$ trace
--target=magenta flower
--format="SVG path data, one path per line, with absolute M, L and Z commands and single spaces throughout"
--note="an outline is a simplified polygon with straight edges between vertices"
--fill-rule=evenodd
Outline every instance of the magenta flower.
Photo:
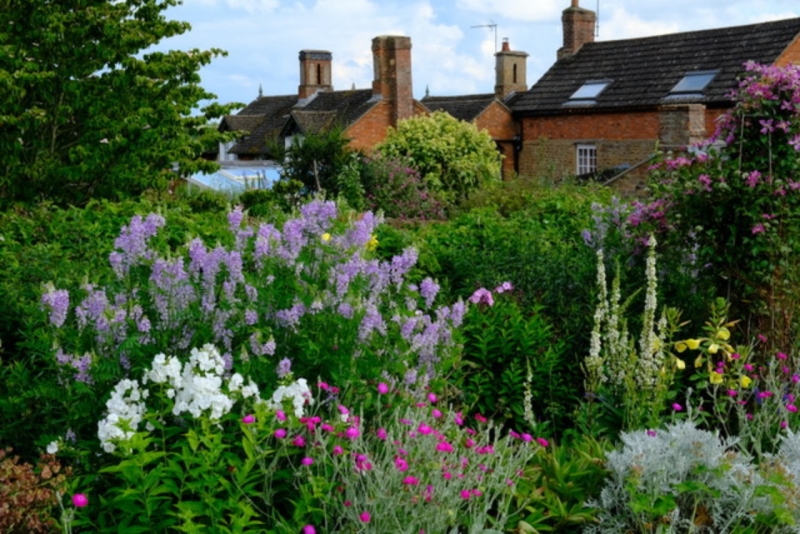
M 255 422 L 255 416 L 251 414 L 248 414 L 242 418 L 242 423 L 247 424 L 251 424 Z
M 314 526 L 310 525 L 307 525 L 303 527 L 303 534 L 316 534 L 316 530 Z
M 358 429 L 354 427 L 349 427 L 345 432 L 344 434 L 347 439 L 354 439 L 358 437 L 360 433 Z
M 521 439 L 525 442 L 530 442 L 534 439 L 533 438 L 530 434 L 526 433 L 524 433 L 521 435 Z
M 369 523 L 371 519 L 371 514 L 367 511 L 363 511 L 360 515 L 359 517 L 362 523 Z
M 333 432 L 334 428 L 328 423 L 323 423 L 320 428 L 325 431 L 328 432 Z
M 453 449 L 452 445 L 446 442 L 441 442 L 437 444 L 436 449 L 437 451 L 446 452 L 453 452 L 454 449 Z
M 280 421 L 286 421 L 287 418 L 285 412 L 281 410 L 278 410 L 276 413 L 276 418 Z
M 386 384 L 382 382 L 378 384 L 377 389 L 379 394 L 384 395 L 382 394 L 386 394 L 389 392 L 389 388 L 387 384 Z
M 338 405 L 338 407 L 337 407 L 339 411 L 342 415 L 347 415 L 350 413 L 348 408 L 342 405 Z
M 785 353 L 779 352 L 776 354 L 776 358 L 780 360 L 784 360 L 787 359 L 787 355 Z
M 461 490 L 460 494 L 462 499 L 465 500 L 470 500 L 468 499 L 472 496 L 471 495 L 470 491 L 465 489 L 466 490 Z
M 410 485 L 414 486 L 419 484 L 419 479 L 413 476 L 407 476 L 402 480 L 403 484 Z
M 488 421 L 488 419 L 480 414 L 475 414 L 475 419 L 479 422 L 483 423 L 487 423 Z
M 786 429 L 788 425 L 787 421 L 781 421 L 780 426 L 781 429 Z
M 304 457 L 301 461 L 302 464 L 306 466 L 311 466 L 314 462 L 313 458 L 309 457 Z
M 647 435 L 651 437 L 655 437 L 657 434 L 657 432 L 656 431 L 652 429 L 648 429 L 646 432 Z
M 320 381 L 319 383 L 318 381 L 318 387 L 322 390 L 323 390 L 327 391 L 331 389 L 329 385 L 325 382 L 324 381 Z
M 80 493 L 72 495 L 72 502 L 75 507 L 80 508 L 86 507 L 89 503 L 88 498 L 85 494 Z
M 295 446 L 300 447 L 304 447 L 306 443 L 304 437 L 302 436 L 298 436 L 293 439 L 292 444 Z
M 437 395 L 434 393 L 429 393 L 427 396 L 428 401 L 431 403 L 436 403 L 438 399 Z
M 420 434 L 427 435 L 432 433 L 433 429 L 423 422 L 422 424 L 421 422 L 417 430 Z
M 342 447 L 338 445 L 335 445 L 332 450 L 332 454 L 335 455 L 340 455 L 344 453 L 344 451 Z
M 383 428 L 379 428 L 376 432 L 377 437 L 382 440 L 386 440 L 388 435 L 387 434 L 386 430 Z
M 738 395 L 738 391 L 737 390 L 729 389 L 727 392 L 728 396 L 733 397 L 737 396 Z
M 406 460 L 402 458 L 396 458 L 394 462 L 395 464 L 396 469 L 401 472 L 404 472 L 408 470 L 408 464 Z
M 678 403 L 673 403 L 672 405 L 672 409 L 675 411 L 682 411 L 683 409 L 683 407 Z
M 437 409 L 433 409 L 431 413 L 432 417 L 437 419 L 442 417 L 442 415 L 443 415 L 441 411 Z
M 794 404 L 787 404 L 786 407 L 787 410 L 793 413 L 795 413 L 799 410 L 798 409 Z
M 549 441 L 544 438 L 536 438 L 537 444 L 538 442 L 540 446 L 545 447 L 545 448 L 549 446 Z
M 286 437 L 287 433 L 286 429 L 282 428 L 279 428 L 274 431 L 274 437 L 278 439 L 282 439 Z

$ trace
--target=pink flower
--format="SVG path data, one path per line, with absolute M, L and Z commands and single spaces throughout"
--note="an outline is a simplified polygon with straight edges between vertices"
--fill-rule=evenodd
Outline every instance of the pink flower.
M 251 424 L 255 422 L 255 416 L 251 414 L 245 415 L 247 416 L 242 417 L 242 423 L 247 424 Z
M 338 445 L 335 445 L 332 450 L 332 454 L 335 455 L 340 455 L 344 453 L 344 451 L 342 447 Z
M 673 410 L 676 411 L 682 411 L 683 409 L 683 407 L 678 403 L 673 403 L 672 406 Z
M 436 403 L 438 399 L 437 395 L 434 393 L 429 393 L 427 396 L 429 402 L 432 403 Z
M 755 369 L 754 368 L 751 364 L 747 363 L 743 365 L 744 369 L 750 372 L 751 372 Z
M 367 511 L 363 511 L 360 515 L 359 517 L 362 523 L 369 523 L 371 519 L 371 514 Z
M 461 412 L 457 412 L 454 416 L 454 420 L 456 424 L 460 426 L 463 425 L 464 421 Z
M 443 415 L 441 411 L 437 409 L 433 409 L 431 413 L 432 417 L 437 419 L 442 417 L 442 415 Z
M 352 502 L 349 500 L 345 500 L 343 504 L 344 504 L 345 507 L 350 507 L 352 506 Z
M 320 428 L 325 431 L 328 432 L 333 432 L 334 428 L 328 423 L 323 423 Z
M 471 438 L 467 438 L 464 445 L 467 449 L 471 448 L 475 445 L 475 441 Z
M 787 359 L 787 355 L 785 353 L 779 352 L 776 354 L 776 358 L 780 360 L 784 360 Z
M 526 433 L 524 433 L 521 435 L 521 439 L 525 442 L 529 442 L 533 440 L 533 438 L 530 434 Z
M 382 440 L 386 440 L 387 438 L 387 433 L 385 429 L 381 428 L 376 431 L 376 433 L 377 437 Z
M 285 412 L 281 411 L 283 410 L 278 410 L 276 413 L 276 418 L 280 421 L 285 421 L 287 418 Z
M 549 442 L 544 438 L 536 438 L 536 440 L 539 444 L 539 445 L 543 447 L 547 447 L 549 446 Z
M 747 413 L 746 416 L 747 420 L 752 421 L 754 417 L 753 418 L 753 414 L 749 413 Z
M 727 392 L 728 396 L 733 397 L 737 396 L 738 395 L 738 391 L 731 389 L 730 388 Z
M 303 527 L 303 534 L 316 534 L 316 532 L 315 528 L 311 525 L 307 525 Z
M 488 422 L 487 418 L 483 416 L 480 414 L 475 414 L 475 419 L 479 422 L 484 423 Z
M 468 301 L 474 304 L 479 304 L 481 303 L 486 304 L 491 307 L 494 303 L 492 293 L 484 288 L 480 288 L 474 292 L 472 296 L 469 297 Z
M 419 479 L 413 476 L 407 476 L 402 480 L 403 484 L 410 485 L 418 485 L 419 483 Z
M 472 496 L 471 495 L 470 491 L 465 489 L 460 492 L 461 498 L 464 500 L 470 500 L 468 499 Z
M 274 431 L 274 437 L 278 439 L 282 439 L 286 437 L 287 433 L 286 429 L 282 428 L 279 428 Z
M 342 415 L 347 415 L 350 413 L 348 408 L 342 405 L 338 405 L 338 407 L 337 407 L 339 411 Z
M 453 449 L 452 445 L 446 442 L 441 442 L 437 444 L 436 449 L 437 451 L 446 452 L 453 452 L 454 449 Z
M 758 334 L 757 337 L 760 342 L 765 343 L 767 342 L 768 338 L 765 336 L 761 334 Z
M 305 445 L 305 438 L 302 436 L 298 436 L 293 439 L 292 444 L 295 446 L 300 447 L 304 447 Z
M 378 384 L 377 389 L 379 394 L 384 395 L 382 394 L 386 394 L 389 392 L 389 388 L 387 384 L 386 384 L 382 382 Z
M 325 382 L 321 381 L 318 383 L 318 387 L 323 390 L 327 390 L 326 391 L 330 390 L 330 386 Z
M 306 466 L 309 466 L 313 464 L 314 462 L 313 458 L 309 457 L 304 457 L 301 461 L 302 464 Z
M 349 427 L 344 433 L 346 438 L 349 439 L 354 439 L 358 437 L 360 433 L 358 429 L 354 427 Z
M 652 429 L 648 429 L 646 432 L 647 435 L 651 437 L 655 437 L 657 434 L 657 432 L 656 431 Z
M 753 235 L 758 235 L 756 234 L 764 233 L 766 230 L 765 226 L 761 223 L 760 223 L 753 226 L 751 231 Z
M 396 458 L 394 462 L 395 464 L 396 469 L 401 472 L 404 472 L 408 470 L 408 464 L 406 460 L 402 458 Z
M 478 488 L 471 490 L 471 494 L 474 496 L 478 497 L 482 496 L 482 493 Z
M 85 494 L 80 493 L 72 495 L 72 502 L 75 507 L 80 508 L 86 507 L 89 503 L 88 498 Z
M 787 404 L 786 407 L 787 410 L 793 413 L 795 413 L 799 410 L 798 409 L 794 404 Z
M 427 435 L 432 433 L 432 428 L 427 425 L 423 422 L 422 424 L 421 422 L 417 430 L 420 434 Z
M 780 426 L 781 429 L 786 429 L 788 425 L 789 424 L 785 421 L 781 421 Z

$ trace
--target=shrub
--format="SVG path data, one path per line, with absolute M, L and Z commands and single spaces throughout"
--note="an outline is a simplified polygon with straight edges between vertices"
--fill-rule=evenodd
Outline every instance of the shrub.
M 54 508 L 58 506 L 60 496 L 66 492 L 67 477 L 71 475 L 71 468 L 63 468 L 53 454 L 42 454 L 35 467 L 27 463 L 19 463 L 19 456 L 10 456 L 12 448 L 0 449 L 0 530 L 7 534 L 47 533 L 61 531 L 52 516 Z
M 365 192 L 365 206 L 372 211 L 382 211 L 387 218 L 428 220 L 444 218 L 444 211 L 442 203 L 438 201 L 427 185 L 422 179 L 419 172 L 412 167 L 413 163 L 403 159 L 390 159 L 379 155 L 366 160 L 363 165 L 362 176 L 363 188 Z
M 474 191 L 486 184 L 500 179 L 501 157 L 491 136 L 485 131 L 479 131 L 475 125 L 454 118 L 446 112 L 438 111 L 430 115 L 413 117 L 400 122 L 395 129 L 390 128 L 385 140 L 376 146 L 375 150 L 387 158 L 408 158 L 423 177 L 430 191 L 446 202 L 454 204 L 467 198 Z

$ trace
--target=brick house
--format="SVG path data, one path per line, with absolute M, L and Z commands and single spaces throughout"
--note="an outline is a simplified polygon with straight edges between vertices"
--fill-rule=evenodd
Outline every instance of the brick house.
M 521 175 L 558 177 L 580 175 L 609 169 L 621 172 L 612 185 L 627 194 L 633 194 L 641 188 L 647 163 L 657 148 L 676 149 L 711 136 L 715 128 L 715 119 L 731 107 L 730 91 L 736 87 L 745 62 L 782 65 L 800 61 L 800 18 L 742 26 L 633 39 L 594 42 L 595 13 L 579 6 L 578 0 L 572 0 L 572 5 L 562 13 L 563 42 L 554 64 L 531 89 L 508 102 L 523 137 L 518 169 Z
M 219 126 L 221 131 L 240 131 L 244 136 L 221 147 L 217 158 L 222 162 L 233 160 L 271 160 L 270 147 L 276 143 L 287 144 L 293 137 L 322 132 L 335 126 L 341 127 L 352 148 L 367 150 L 384 139 L 389 126 L 396 126 L 400 120 L 428 111 L 413 98 L 411 68 L 411 39 L 403 36 L 379 36 L 372 41 L 375 77 L 371 89 L 358 89 L 334 91 L 332 85 L 332 55 L 329 51 L 306 50 L 300 51 L 300 82 L 297 94 L 280 96 L 260 96 L 235 115 L 225 116 Z

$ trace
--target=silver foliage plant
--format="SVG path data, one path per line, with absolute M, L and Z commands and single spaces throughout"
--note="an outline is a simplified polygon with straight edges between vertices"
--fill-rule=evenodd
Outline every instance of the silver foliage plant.
M 590 533 L 650 532 L 730 532 L 755 525 L 756 518 L 781 518 L 771 528 L 772 532 L 799 532 L 796 524 L 800 522 L 800 511 L 794 489 L 800 481 L 800 435 L 788 433 L 784 438 L 779 453 L 758 465 L 747 455 L 737 451 L 735 439 L 722 439 L 718 434 L 697 428 L 691 420 L 671 424 L 660 430 L 641 430 L 621 434 L 622 447 L 608 454 L 607 464 L 610 474 L 598 499 L 587 503 L 598 510 L 598 523 L 584 529 Z

